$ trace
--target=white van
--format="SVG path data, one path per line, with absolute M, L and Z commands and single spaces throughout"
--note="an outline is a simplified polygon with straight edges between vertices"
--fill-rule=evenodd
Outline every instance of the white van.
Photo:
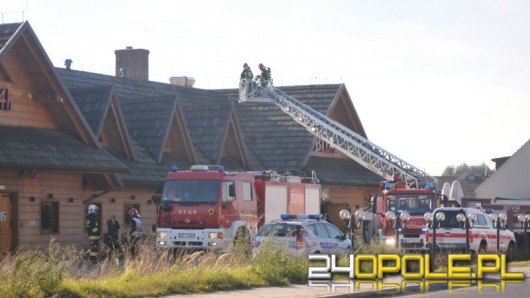
M 473 225 L 469 230 L 469 243 L 470 251 L 477 253 L 497 253 L 497 229 L 494 225 L 494 223 L 489 214 L 483 212 L 477 209 L 470 208 L 450 207 L 436 208 L 431 215 L 436 218 L 437 213 L 441 212 L 445 215 L 445 219 L 440 222 L 439 226 L 436 230 L 436 248 L 444 250 L 465 250 L 466 246 L 466 231 L 462 223 L 458 221 L 457 217 L 460 213 L 469 218 L 475 218 Z M 508 259 L 512 258 L 515 248 L 515 238 L 513 232 L 504 228 L 499 229 L 500 240 L 499 247 L 501 252 L 506 254 Z M 427 225 L 425 236 L 426 238 L 426 247 L 431 249 L 432 245 L 433 230 Z

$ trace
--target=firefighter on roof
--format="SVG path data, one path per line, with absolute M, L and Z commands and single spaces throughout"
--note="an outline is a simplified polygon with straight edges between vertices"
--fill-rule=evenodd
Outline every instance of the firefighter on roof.
M 99 249 L 99 241 L 101 238 L 101 231 L 97 219 L 97 212 L 99 208 L 96 205 L 92 204 L 88 208 L 88 213 L 86 219 L 86 227 L 90 248 L 89 260 L 94 263 L 98 261 L 97 260 Z
M 262 85 L 260 86 L 266 87 L 268 83 L 271 79 L 271 70 L 270 68 L 265 66 L 261 63 L 259 65 L 259 69 L 261 70 L 261 74 L 256 77 L 256 80 Z
M 243 68 L 243 70 L 240 76 L 241 81 L 242 80 L 247 79 L 252 79 L 254 76 L 252 71 L 247 63 L 244 63 Z

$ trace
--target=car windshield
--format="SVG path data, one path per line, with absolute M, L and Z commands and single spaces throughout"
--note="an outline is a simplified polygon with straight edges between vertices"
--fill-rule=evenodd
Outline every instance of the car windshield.
M 461 228 L 462 224 L 457 220 L 457 215 L 462 212 L 465 216 L 465 211 L 453 210 L 443 210 L 444 216 L 445 214 L 445 218 L 444 220 L 440 222 L 440 228 Z M 434 215 L 435 217 L 437 213 L 441 211 L 437 211 Z
M 264 225 L 262 229 L 258 232 L 257 236 L 263 236 L 268 237 L 266 236 L 281 237 L 292 237 L 296 236 L 296 233 L 298 225 L 283 223 L 277 223 L 275 224 L 270 224 Z
M 217 202 L 219 198 L 219 180 L 170 180 L 166 182 L 162 199 L 164 201 L 179 204 L 209 203 L 213 204 Z
M 387 196 L 387 210 L 390 211 L 397 212 L 406 211 L 411 214 L 423 214 L 426 212 L 432 212 L 435 208 L 435 196 L 432 194 L 395 194 Z

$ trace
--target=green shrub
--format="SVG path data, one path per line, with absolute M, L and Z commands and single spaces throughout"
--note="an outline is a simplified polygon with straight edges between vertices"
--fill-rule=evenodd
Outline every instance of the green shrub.
M 305 257 L 301 256 L 296 256 L 290 255 L 286 246 L 279 245 L 270 240 L 266 240 L 260 245 L 252 264 L 252 271 L 259 277 L 271 285 L 286 285 L 290 283 L 304 283 L 307 279 L 307 270 L 309 263 Z

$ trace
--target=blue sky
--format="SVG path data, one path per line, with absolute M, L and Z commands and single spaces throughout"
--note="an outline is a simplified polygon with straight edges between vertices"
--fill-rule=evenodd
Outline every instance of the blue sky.
M 512 155 L 529 140 L 530 132 L 530 58 L 530 1 L 492 0 L 459 1 L 455 0 L 361 1 L 334 0 L 324 1 L 245 1 L 115 0 L 111 1 L 31 0 L 0 0 L 0 12 L 4 23 L 28 20 L 54 65 L 62 68 L 65 59 L 72 59 L 74 69 L 107 74 L 114 74 L 115 58 L 114 51 L 129 46 L 150 50 L 150 80 L 168 82 L 170 76 L 190 76 L 195 78 L 197 88 L 236 88 L 242 64 L 248 62 L 255 72 L 259 63 L 270 66 L 276 86 L 333 83 L 345 83 L 369 139 L 386 150 L 432 175 L 439 175 L 447 165 L 486 163 L 493 168 L 492 158 Z

